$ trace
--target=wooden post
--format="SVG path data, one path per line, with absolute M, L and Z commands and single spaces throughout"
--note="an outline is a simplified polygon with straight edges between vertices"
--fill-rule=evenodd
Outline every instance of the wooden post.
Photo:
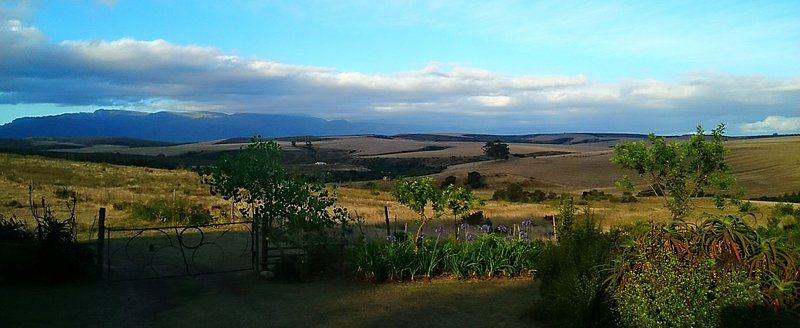
M 553 232 L 553 236 L 554 240 L 558 241 L 557 234 L 556 217 L 555 215 L 552 216 Z
M 391 235 L 390 226 L 389 215 L 388 210 L 388 206 L 386 205 L 384 206 L 385 214 L 385 220 L 387 232 L 387 236 L 390 235 Z
M 105 223 L 106 209 L 102 207 L 99 209 L 98 220 L 98 238 L 96 243 L 97 261 L 97 277 L 102 277 L 103 265 L 103 254 L 105 238 L 105 229 L 106 231 Z

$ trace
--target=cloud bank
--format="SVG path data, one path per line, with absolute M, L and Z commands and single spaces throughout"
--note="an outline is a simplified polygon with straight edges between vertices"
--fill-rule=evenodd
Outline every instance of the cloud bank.
M 482 69 L 447 63 L 431 63 L 419 69 L 387 75 L 342 71 L 332 68 L 289 64 L 225 53 L 213 47 L 174 44 L 164 40 L 74 40 L 52 43 L 36 28 L 6 12 L 0 24 L 0 104 L 35 104 L 48 103 L 69 106 L 88 106 L 164 110 L 280 113 L 310 115 L 326 118 L 417 124 L 453 131 L 524 133 L 528 132 L 597 131 L 674 133 L 689 130 L 696 124 L 712 125 L 724 121 L 734 128 L 733 133 L 780 132 L 800 132 L 796 117 L 800 108 L 800 78 L 774 78 L 763 76 L 740 76 L 706 72 L 688 73 L 678 81 L 628 80 L 612 82 L 597 81 L 582 75 L 556 76 L 509 76 Z
M 800 117 L 769 116 L 761 121 L 742 124 L 741 128 L 743 132 L 760 134 L 777 133 L 788 133 L 800 131 Z

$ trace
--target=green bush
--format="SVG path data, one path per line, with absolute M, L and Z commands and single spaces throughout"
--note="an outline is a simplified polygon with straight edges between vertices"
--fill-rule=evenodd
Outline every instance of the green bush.
M 132 217 L 140 220 L 164 222 L 183 224 L 198 225 L 212 223 L 214 219 L 209 212 L 200 205 L 191 203 L 190 201 L 183 199 L 155 198 L 143 203 L 133 203 L 126 206 Z
M 663 251 L 653 252 L 649 250 L 640 254 L 631 270 L 627 270 L 621 275 L 624 282 L 613 293 L 616 312 L 622 325 L 632 327 L 715 327 L 721 325 L 723 311 L 729 308 L 754 306 L 761 302 L 758 283 L 748 278 L 747 272 L 737 270 L 714 270 L 714 261 L 709 259 L 698 261 L 684 261 L 671 252 Z
M 546 200 L 557 198 L 557 195 L 553 193 L 545 193 L 544 191 L 538 190 L 528 191 L 524 190 L 522 184 L 518 183 L 511 183 L 504 189 L 497 190 L 493 193 L 492 200 L 501 200 L 513 202 L 539 203 Z
M 355 244 L 350 253 L 350 264 L 357 275 L 374 282 L 411 280 L 423 277 L 428 278 L 445 275 L 461 278 L 468 277 L 516 276 L 532 274 L 542 245 L 539 241 L 529 241 L 499 234 L 484 233 L 466 241 L 458 241 L 446 238 L 430 238 L 422 240 L 420 246 L 416 251 L 412 238 L 401 243 L 388 236 L 387 241 L 363 240 Z
M 544 248 L 536 268 L 536 277 L 541 283 L 541 294 L 543 299 L 534 306 L 533 313 L 535 319 L 551 321 L 565 327 L 597 327 L 613 325 L 610 306 L 606 301 L 608 297 L 603 284 L 609 274 L 605 268 L 610 265 L 613 258 L 612 248 L 615 238 L 610 234 L 602 232 L 597 224 L 591 218 L 576 221 L 566 233 L 560 233 L 558 243 L 550 243 Z

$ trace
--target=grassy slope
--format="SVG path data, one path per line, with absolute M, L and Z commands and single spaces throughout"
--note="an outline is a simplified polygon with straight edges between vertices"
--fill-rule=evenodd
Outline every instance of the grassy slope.
M 284 284 L 259 281 L 246 276 L 222 275 L 197 278 L 193 277 L 124 283 L 85 283 L 79 285 L 35 288 L 5 287 L 0 302 L 3 314 L 0 318 L 0 326 L 7 327 L 29 326 L 92 327 L 104 327 L 112 324 L 116 327 L 138 326 L 159 327 L 224 327 L 228 326 L 243 327 L 419 327 L 511 327 L 532 326 L 522 317 L 538 296 L 534 282 L 528 279 L 483 281 L 479 283 L 447 280 L 399 284 L 374 285 L 363 282 L 332 280 L 298 284 Z
M 82 231 L 89 231 L 99 207 L 107 207 L 109 224 L 115 226 L 144 224 L 130 221 L 126 212 L 113 210 L 114 202 L 141 201 L 154 197 L 185 197 L 209 207 L 222 204 L 221 199 L 210 195 L 195 173 L 184 170 L 164 170 L 70 161 L 31 156 L 0 154 L 0 214 L 29 218 L 27 189 L 30 182 L 34 182 L 36 199 L 45 196 L 57 214 L 65 213 L 64 200 L 55 198 L 55 192 L 60 188 L 67 187 L 79 193 L 78 218 Z M 607 162 L 608 154 L 593 155 L 587 154 L 542 158 L 526 158 L 497 162 L 470 164 L 455 167 L 442 175 L 462 172 L 461 182 L 468 171 L 477 169 L 487 174 L 491 184 L 501 185 L 510 181 L 525 181 L 529 188 L 574 192 L 590 188 L 612 188 L 613 181 L 623 173 Z M 800 137 L 735 140 L 728 143 L 731 150 L 730 160 L 734 173 L 751 195 L 775 195 L 800 189 L 800 148 Z M 377 224 L 383 221 L 383 205 L 390 205 L 390 217 L 397 216 L 401 222 L 415 215 L 395 202 L 387 191 L 389 183 L 380 183 L 377 191 L 352 188 L 339 188 L 340 202 L 369 222 Z M 643 199 L 642 203 L 634 204 L 592 203 L 596 213 L 607 226 L 635 219 L 667 217 L 658 199 Z M 513 223 L 529 217 L 538 218 L 555 213 L 552 204 L 516 204 L 501 202 L 491 202 L 482 210 L 495 222 Z M 698 213 L 713 211 L 711 204 L 704 200 Z M 485 198 L 491 198 L 491 189 L 478 192 Z M 522 178 L 525 174 L 535 178 Z
M 542 186 L 550 186 L 556 190 L 572 192 L 595 188 L 613 190 L 615 181 L 622 175 L 627 173 L 608 162 L 612 151 L 602 151 L 538 158 L 518 158 L 505 161 L 492 161 L 463 164 L 450 167 L 440 176 L 455 175 L 463 179 L 469 171 L 479 171 L 488 176 L 490 184 L 497 181 L 504 182 L 514 180 L 525 181 L 532 177 Z M 800 136 L 774 138 L 736 140 L 727 142 L 726 146 L 730 149 L 729 161 L 733 174 L 739 181 L 740 185 L 746 188 L 748 196 L 778 195 L 788 192 L 800 191 Z M 627 172 L 630 176 L 636 173 Z

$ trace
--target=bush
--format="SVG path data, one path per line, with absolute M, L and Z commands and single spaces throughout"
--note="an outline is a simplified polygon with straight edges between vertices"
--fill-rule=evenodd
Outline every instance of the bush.
M 141 220 L 195 225 L 199 225 L 211 223 L 214 219 L 209 212 L 200 205 L 191 203 L 190 201 L 183 199 L 154 198 L 144 203 L 133 203 L 122 208 L 127 207 L 132 217 Z M 114 204 L 115 208 L 118 204 Z
M 26 222 L 16 219 L 16 217 L 6 218 L 2 215 L 0 215 L 0 243 L 27 243 L 34 240 L 34 235 L 27 226 Z
M 59 187 L 54 193 L 55 196 L 60 199 L 69 199 L 75 197 L 76 197 L 76 192 L 66 187 Z
M 796 191 L 798 192 L 790 193 L 786 193 L 781 196 L 764 196 L 757 198 L 755 200 L 770 201 L 784 202 L 795 203 L 800 203 L 800 191 Z
M 466 223 L 470 225 L 480 225 L 484 224 L 488 222 L 488 219 L 485 218 L 483 211 L 477 211 L 464 216 L 463 216 L 461 221 L 462 223 Z
M 89 275 L 89 269 L 93 267 L 94 256 L 91 251 L 83 247 L 76 241 L 73 228 L 71 224 L 71 219 L 57 220 L 47 209 L 41 217 L 37 216 L 37 225 L 34 231 L 30 230 L 26 224 L 13 218 L 7 219 L 0 215 L 0 280 L 54 282 L 77 280 Z
M 451 175 L 451 176 L 446 177 L 441 183 L 440 185 L 440 189 L 444 189 L 448 187 L 449 186 L 455 186 L 457 181 L 457 179 L 456 177 Z
M 594 221 L 588 218 L 577 222 L 568 233 L 560 234 L 558 243 L 550 243 L 544 249 L 536 269 L 536 275 L 541 284 L 540 288 L 543 299 L 533 308 L 533 315 L 536 319 L 552 321 L 566 327 L 592 327 L 609 326 L 613 324 L 610 306 L 606 301 L 608 297 L 602 284 L 609 274 L 605 269 L 613 260 L 612 248 L 615 239 L 609 234 L 603 233 Z
M 647 250 L 641 253 L 633 266 L 633 270 L 627 270 L 622 274 L 624 283 L 614 291 L 615 308 L 621 324 L 632 327 L 715 327 L 721 325 L 722 315 L 727 308 L 740 307 L 751 307 L 760 303 L 761 299 L 758 283 L 748 278 L 746 272 L 738 270 L 724 270 L 714 271 L 714 260 L 684 261 L 671 252 Z
M 485 182 L 484 181 L 484 176 L 481 175 L 480 172 L 474 171 L 472 171 L 468 173 L 466 182 L 466 186 L 471 187 L 469 188 L 476 189 L 481 188 L 486 186 Z
M 516 202 L 539 203 L 545 200 L 557 198 L 557 195 L 553 193 L 546 193 L 540 190 L 535 190 L 531 192 L 524 190 L 522 184 L 518 183 L 511 183 L 504 189 L 500 189 L 494 192 L 492 198 L 494 200 L 502 200 L 512 202 Z

